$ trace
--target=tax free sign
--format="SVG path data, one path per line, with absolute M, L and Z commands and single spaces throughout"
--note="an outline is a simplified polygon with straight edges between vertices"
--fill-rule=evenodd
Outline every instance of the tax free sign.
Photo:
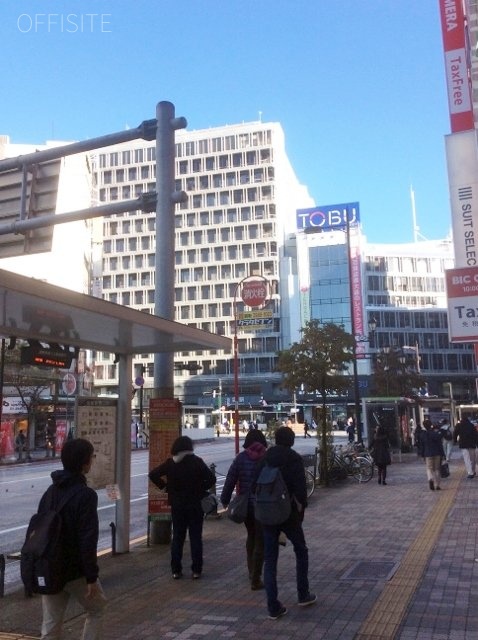
M 478 342 L 478 266 L 465 268 L 446 270 L 446 283 L 448 302 L 448 325 L 450 342 L 454 343 L 469 342 Z
M 296 211 L 297 230 L 300 231 L 329 231 L 341 229 L 347 226 L 347 220 L 349 225 L 354 225 L 360 221 L 359 202 L 349 203 L 333 205 L 327 205 L 304 209 L 300 209 Z

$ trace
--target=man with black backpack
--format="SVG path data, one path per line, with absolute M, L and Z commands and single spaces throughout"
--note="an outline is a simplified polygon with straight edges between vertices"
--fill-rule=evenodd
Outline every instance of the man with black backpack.
M 268 511 L 269 507 L 265 505 L 264 514 L 269 523 L 262 521 L 264 544 L 264 581 L 267 597 L 267 606 L 270 619 L 277 619 L 286 614 L 287 610 L 278 599 L 277 576 L 277 564 L 279 552 L 279 536 L 282 530 L 292 544 L 296 558 L 296 576 L 298 599 L 298 606 L 306 606 L 316 603 L 317 596 L 309 591 L 308 570 L 308 549 L 306 545 L 302 524 L 304 516 L 304 511 L 307 506 L 307 493 L 304 467 L 301 456 L 292 449 L 295 437 L 294 431 L 289 427 L 279 427 L 275 434 L 275 446 L 267 450 L 257 474 L 256 483 L 256 501 L 262 500 L 258 495 L 264 491 L 264 487 L 260 485 L 261 481 L 261 470 L 267 468 L 280 469 L 280 483 L 284 483 L 286 488 L 283 492 L 291 502 L 291 508 L 283 512 L 287 514 L 285 521 L 275 524 L 269 524 L 272 520 Z M 257 501 L 256 506 L 256 518 L 260 521 L 260 508 Z M 262 474 L 262 476 L 271 476 L 270 472 Z M 282 510 L 282 506 L 278 506 L 278 510 Z
M 43 617 L 41 635 L 42 640 L 60 639 L 64 615 L 70 598 L 75 598 L 83 607 L 87 613 L 83 633 L 82 640 L 100 640 L 102 636 L 102 616 L 106 601 L 101 585 L 98 579 L 97 548 L 99 529 L 97 509 L 98 499 L 96 492 L 88 487 L 85 475 L 89 472 L 94 459 L 94 447 L 88 440 L 79 438 L 66 441 L 60 454 L 64 470 L 56 470 L 51 475 L 53 483 L 41 498 L 38 510 L 39 514 L 46 511 L 58 510 L 61 517 L 61 529 L 59 533 L 60 556 L 59 565 L 53 573 L 60 573 L 61 577 L 60 583 L 48 588 L 48 571 L 44 571 L 44 577 L 34 572 L 34 584 L 25 586 L 36 593 L 41 593 Z M 28 561 L 28 557 L 22 558 L 22 563 Z M 29 541 L 27 535 L 26 548 Z

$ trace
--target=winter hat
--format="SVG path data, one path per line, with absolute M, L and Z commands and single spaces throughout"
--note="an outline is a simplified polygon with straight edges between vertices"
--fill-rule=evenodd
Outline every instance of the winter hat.
M 294 443 L 295 437 L 295 432 L 289 427 L 285 426 L 277 429 L 275 433 L 275 441 L 276 445 L 282 445 L 292 447 Z
M 267 447 L 267 442 L 265 437 L 262 431 L 258 429 L 249 430 L 244 441 L 243 448 L 247 448 L 252 444 L 257 442 L 261 444 L 265 447 Z
M 175 456 L 182 452 L 188 451 L 193 452 L 193 441 L 187 436 L 181 436 L 176 439 L 173 443 L 171 449 L 171 455 Z

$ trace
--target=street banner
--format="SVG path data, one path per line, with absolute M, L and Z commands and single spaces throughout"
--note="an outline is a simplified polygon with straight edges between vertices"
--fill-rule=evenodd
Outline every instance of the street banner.
M 238 313 L 238 329 L 244 331 L 271 330 L 273 327 L 273 312 L 270 310 L 260 310 L 258 311 L 242 312 Z
M 181 402 L 174 398 L 151 398 L 149 405 L 149 431 L 150 435 L 149 446 L 149 467 L 150 471 L 170 457 L 171 446 L 181 432 Z M 171 520 L 171 511 L 168 502 L 168 496 L 165 490 L 161 490 L 149 480 L 148 487 L 148 520 Z
M 453 239 L 455 254 L 455 267 L 473 267 L 478 265 L 478 153 L 476 132 L 472 130 L 446 136 L 446 149 L 453 233 Z
M 476 267 L 453 269 L 445 271 L 448 303 L 448 323 L 449 339 L 451 343 L 474 342 L 478 342 L 478 309 L 477 305 L 478 297 L 478 266 Z
M 474 123 L 472 99 L 470 53 L 469 43 L 469 36 L 463 8 L 463 0 L 439 0 L 443 41 L 450 122 L 452 132 L 468 131 L 474 129 Z

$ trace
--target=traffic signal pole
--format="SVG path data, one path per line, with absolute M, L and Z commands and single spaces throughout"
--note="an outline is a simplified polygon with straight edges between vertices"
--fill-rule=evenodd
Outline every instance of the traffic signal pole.
M 187 198 L 186 193 L 175 191 L 175 130 L 187 127 L 187 120 L 182 117 L 176 118 L 174 105 L 166 100 L 157 104 L 156 113 L 157 121 L 156 144 L 156 186 L 157 198 L 156 221 L 155 286 L 155 315 L 174 321 L 175 253 L 175 231 L 174 218 L 175 204 Z M 154 357 L 154 387 L 157 398 L 174 398 L 174 354 L 172 350 L 164 353 L 156 353 Z M 170 543 L 171 520 L 153 520 L 150 524 L 150 543 Z M 178 436 L 180 432 L 180 425 L 178 425 Z

